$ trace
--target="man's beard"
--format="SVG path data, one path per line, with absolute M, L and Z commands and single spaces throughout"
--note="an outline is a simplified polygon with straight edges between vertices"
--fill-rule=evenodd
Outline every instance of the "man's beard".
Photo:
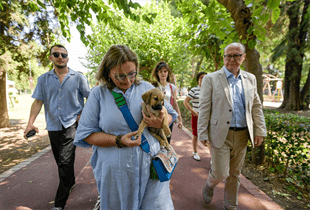
M 62 68 L 66 68 L 67 67 L 66 63 L 65 65 L 59 65 L 55 64 L 56 67 L 61 69 Z

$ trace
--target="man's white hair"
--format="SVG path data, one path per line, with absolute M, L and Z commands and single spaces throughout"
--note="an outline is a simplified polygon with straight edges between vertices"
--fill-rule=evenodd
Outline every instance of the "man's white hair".
M 235 43 L 237 42 L 233 43 L 232 43 L 226 46 L 224 50 L 224 54 L 228 48 L 232 46 L 237 47 L 243 51 L 242 53 L 245 53 L 246 51 L 246 49 L 244 45 L 240 43 Z

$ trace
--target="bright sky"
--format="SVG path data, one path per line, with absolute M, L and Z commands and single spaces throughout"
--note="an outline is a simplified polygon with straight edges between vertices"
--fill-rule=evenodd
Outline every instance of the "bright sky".
M 78 30 L 77 30 L 75 25 L 70 26 L 70 32 L 72 37 L 70 42 L 69 44 L 66 40 L 65 43 L 65 47 L 67 48 L 69 56 L 69 60 L 68 65 L 69 67 L 76 71 L 80 71 L 84 73 L 88 72 L 88 69 L 83 66 L 82 63 L 86 63 L 86 60 L 82 59 L 86 56 L 87 50 L 80 39 L 80 36 Z M 131 1 L 139 3 L 142 7 L 146 2 L 150 2 L 150 0 L 133 0 Z M 90 32 L 91 31 L 87 32 L 90 33 Z
M 84 73 L 85 73 L 89 70 L 83 66 L 82 63 L 86 63 L 86 61 L 82 59 L 82 58 L 86 56 L 87 50 L 80 39 L 80 35 L 75 25 L 72 25 L 70 28 L 70 32 L 72 36 L 69 44 L 66 40 L 65 42 L 65 46 L 68 52 L 69 56 L 68 68 L 69 67 L 76 71 L 80 71 Z

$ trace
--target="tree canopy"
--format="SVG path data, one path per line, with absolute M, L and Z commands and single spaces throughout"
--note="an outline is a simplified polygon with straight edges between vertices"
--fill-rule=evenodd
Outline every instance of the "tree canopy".
M 182 18 L 172 16 L 168 4 L 164 2 L 160 2 L 156 7 L 155 1 L 150 4 L 146 4 L 143 8 L 139 8 L 133 11 L 133 13 L 142 15 L 150 13 L 151 11 L 157 14 L 151 25 L 145 21 L 137 22 L 129 18 L 124 17 L 120 11 L 115 12 L 122 20 L 116 29 L 112 26 L 104 22 L 100 22 L 95 26 L 93 28 L 93 33 L 89 38 L 97 41 L 89 47 L 89 54 L 88 59 L 91 63 L 90 66 L 95 70 L 100 63 L 105 53 L 112 44 L 123 44 L 127 45 L 138 55 L 140 63 L 140 73 L 145 80 L 150 80 L 151 73 L 157 62 L 161 61 L 165 61 L 170 65 L 175 75 L 182 75 L 182 77 L 177 76 L 178 84 L 188 84 L 192 78 L 191 75 L 186 76 L 186 72 L 191 68 L 191 55 L 187 45 L 178 33 L 182 29 L 184 33 L 187 30 L 184 22 Z

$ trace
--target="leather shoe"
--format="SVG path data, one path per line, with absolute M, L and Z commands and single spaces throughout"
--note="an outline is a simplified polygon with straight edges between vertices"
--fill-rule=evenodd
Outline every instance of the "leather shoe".
M 205 203 L 207 204 L 211 203 L 213 195 L 213 188 L 209 187 L 207 183 L 206 184 L 206 185 L 203 190 L 203 198 Z

